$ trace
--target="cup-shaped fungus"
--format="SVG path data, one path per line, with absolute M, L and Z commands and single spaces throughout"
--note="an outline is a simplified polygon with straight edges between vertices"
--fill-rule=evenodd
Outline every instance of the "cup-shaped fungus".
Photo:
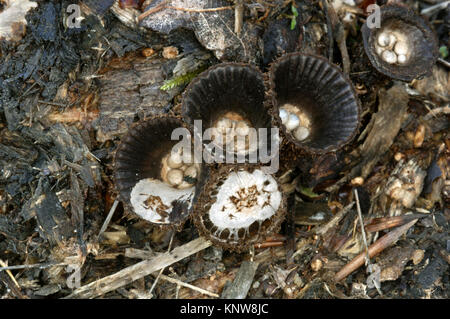
M 249 157 L 257 153 L 259 147 L 268 147 L 269 151 L 272 139 L 271 130 L 271 117 L 264 105 L 265 89 L 262 73 L 256 68 L 248 64 L 230 63 L 223 63 L 212 67 L 205 71 L 190 83 L 184 94 L 182 106 L 182 114 L 187 123 L 194 127 L 194 134 L 201 134 L 206 150 L 217 159 L 222 160 L 230 155 L 234 158 L 239 155 L 247 162 Z M 201 123 L 201 129 L 197 127 L 195 123 Z M 262 139 L 261 134 L 265 134 Z
M 190 146 L 190 133 L 180 118 L 166 116 L 159 116 L 141 122 L 132 127 L 122 140 L 115 154 L 115 165 L 114 172 L 116 188 L 121 199 L 127 207 L 131 207 L 133 212 L 150 222 L 161 225 L 178 226 L 182 225 L 189 215 L 191 210 L 197 178 L 200 171 L 200 165 L 195 163 L 192 152 L 192 147 L 180 147 L 179 140 L 171 140 L 172 132 L 176 129 L 182 129 Z
M 258 166 L 224 165 L 217 169 L 211 169 L 204 187 L 200 191 L 195 206 L 193 215 L 194 223 L 201 234 L 217 245 L 230 250 L 241 251 L 253 245 L 262 241 L 265 237 L 278 231 L 286 210 L 286 201 L 278 181 L 274 176 L 266 173 Z
M 365 51 L 372 65 L 380 72 L 392 78 L 408 82 L 429 72 L 436 61 L 438 56 L 437 41 L 436 37 L 432 29 L 421 17 L 417 15 L 410 9 L 401 5 L 387 5 L 381 7 L 380 14 L 380 28 L 368 26 L 368 21 L 362 26 L 362 33 Z
M 272 99 L 273 116 L 289 142 L 294 144 L 296 148 L 312 153 L 322 153 L 336 150 L 351 140 L 356 134 L 360 121 L 360 106 L 354 89 L 351 83 L 336 66 L 329 63 L 325 58 L 297 53 L 286 55 L 275 61 L 270 70 L 269 77 Z

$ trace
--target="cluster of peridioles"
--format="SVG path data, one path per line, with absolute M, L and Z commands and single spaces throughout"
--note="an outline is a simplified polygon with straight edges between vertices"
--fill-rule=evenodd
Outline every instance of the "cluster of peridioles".
M 397 32 L 393 30 L 391 31 L 385 30 L 379 33 L 377 38 L 376 49 L 377 54 L 386 62 L 392 64 L 397 63 L 402 64 L 406 63 L 409 57 L 410 53 L 410 49 L 408 46 L 408 41 L 406 36 Z
M 245 163 L 192 163 L 193 155 L 172 149 L 177 141 L 171 141 L 171 132 L 182 125 L 195 133 L 195 122 L 201 120 L 203 135 L 208 128 L 212 134 L 211 139 L 217 142 L 227 151 L 236 154 L 258 154 L 264 143 L 254 142 L 250 134 L 264 128 L 269 132 L 274 125 L 282 129 L 284 142 L 299 156 L 322 154 L 340 149 L 354 138 L 360 126 L 361 107 L 352 84 L 336 65 L 332 64 L 324 57 L 296 52 L 282 56 L 272 64 L 268 73 L 268 82 L 264 82 L 262 72 L 254 66 L 242 63 L 223 63 L 215 65 L 202 73 L 191 82 L 184 92 L 182 104 L 182 118 L 167 115 L 148 119 L 134 126 L 122 140 L 115 157 L 115 172 L 116 186 L 123 201 L 127 203 L 136 214 L 153 223 L 180 227 L 188 218 L 192 218 L 199 232 L 215 244 L 228 249 L 241 251 L 271 235 L 279 229 L 287 208 L 286 196 L 275 174 L 265 171 L 261 162 L 250 162 L 251 156 L 244 156 Z M 409 38 L 394 28 L 396 19 L 390 17 L 387 24 L 374 34 L 363 32 L 363 36 L 376 36 L 375 41 L 369 41 L 375 46 L 377 57 L 385 61 L 384 65 L 405 69 L 401 64 L 409 65 L 417 56 L 410 51 L 414 50 Z M 280 167 L 288 167 L 297 161 L 280 153 Z M 405 16 L 404 9 L 395 7 L 394 12 Z M 204 152 L 211 140 L 203 140 Z M 402 79 L 410 76 L 399 72 Z M 417 75 L 423 71 L 419 67 Z
M 195 184 L 198 174 L 199 168 L 199 164 L 193 163 L 193 154 L 183 154 L 183 148 L 179 148 L 175 150 L 173 148 L 170 153 L 162 160 L 163 167 L 161 175 L 163 180 L 168 182 L 171 186 L 179 189 L 183 189 L 191 187 Z
M 306 139 L 310 134 L 311 127 L 311 122 L 309 118 L 302 110 L 295 106 L 291 104 L 286 104 L 280 107 L 279 114 L 280 118 L 287 131 L 292 133 L 297 140 L 302 141 Z
M 224 146 L 223 149 L 230 149 L 237 153 L 244 153 L 255 150 L 257 146 L 255 142 L 251 137 L 251 124 L 238 114 L 236 113 L 230 112 L 227 114 L 219 118 L 213 128 L 213 140 L 217 143 Z

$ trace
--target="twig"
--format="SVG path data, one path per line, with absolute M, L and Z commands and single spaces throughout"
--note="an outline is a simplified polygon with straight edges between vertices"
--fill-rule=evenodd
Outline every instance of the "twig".
M 78 298 L 94 298 L 102 295 L 121 287 L 161 269 L 179 261 L 187 257 L 211 246 L 212 243 L 203 238 L 198 238 L 184 245 L 177 247 L 172 251 L 167 253 L 162 254 L 150 260 L 145 260 L 124 269 L 118 272 L 95 281 L 89 284 L 76 289 L 73 293 L 63 298 L 65 299 Z
M 53 106 L 65 107 L 64 108 L 68 106 L 67 104 L 58 103 L 54 102 L 39 100 L 38 99 L 38 103 L 45 104 Z
M 343 67 L 343 72 L 347 75 L 349 74 L 350 70 L 350 61 L 346 44 L 346 41 L 347 33 L 341 23 L 340 22 L 336 28 L 336 41 L 340 50 L 342 59 Z
M 152 14 L 165 9 L 170 9 L 187 12 L 198 13 L 213 12 L 225 10 L 232 10 L 234 6 L 228 6 L 213 8 L 198 9 L 190 8 L 184 8 L 167 5 L 167 2 L 165 1 L 139 15 L 138 20 L 139 21 L 143 20 L 143 19 Z
M 219 295 L 211 292 L 207 290 L 197 287 L 179 280 L 162 274 L 159 274 L 161 275 L 157 275 L 162 279 L 178 285 L 176 286 L 181 286 L 197 291 L 201 293 L 215 298 L 219 298 Z
M 0 277 L 2 280 L 15 296 L 16 296 L 20 299 L 29 299 L 28 297 L 23 295 L 21 291 L 21 287 L 20 286 L 13 275 L 9 269 L 6 269 L 7 276 L 4 276 L 4 279 Z M 5 267 L 7 267 L 6 263 L 4 263 L 0 258 L 0 266 Z
M 416 213 L 418 214 L 413 214 L 381 218 L 376 218 L 371 220 L 370 223 L 365 225 L 365 232 L 375 232 L 395 227 L 400 226 L 414 219 L 419 219 L 430 215 L 428 214 L 422 214 Z
M 441 113 L 448 114 L 450 114 L 450 107 L 448 106 L 444 106 L 446 107 L 441 107 L 430 110 L 430 112 L 424 116 L 424 119 L 427 120 L 431 118 L 433 116 L 435 116 Z
M 357 207 L 358 218 L 360 222 L 361 231 L 366 253 L 366 258 L 365 262 L 366 266 L 370 265 L 370 256 L 369 256 L 367 240 L 365 231 L 364 226 L 360 205 L 358 193 L 357 189 L 355 187 L 354 191 Z
M 116 209 L 118 205 L 119 201 L 116 199 L 113 204 L 102 226 L 98 235 L 97 240 L 99 240 L 101 236 L 106 229 L 109 224 Z
M 329 54 L 329 62 L 331 63 L 333 62 L 334 48 L 334 47 L 333 26 L 328 8 L 327 0 L 321 0 L 321 3 L 326 16 L 327 30 L 329 45 L 328 56 Z
M 244 9 L 243 0 L 236 0 L 235 13 L 235 23 L 234 30 L 237 35 L 238 36 L 239 36 L 243 25 L 243 19 Z
M 152 285 L 149 291 L 149 295 L 152 295 L 152 293 L 160 277 L 165 269 L 165 267 L 161 269 L 158 275 Z M 171 249 L 175 233 L 176 232 L 172 232 L 171 238 L 169 244 L 167 251 L 167 253 L 169 253 Z
M 441 63 L 447 67 L 448 68 L 450 68 L 450 63 L 445 60 L 442 58 L 438 58 L 437 61 Z
M 284 245 L 284 243 L 280 241 L 274 241 L 270 242 L 266 242 L 260 243 L 254 245 L 254 248 L 259 249 L 261 249 L 271 247 L 279 247 Z
M 406 224 L 393 230 L 382 237 L 369 247 L 369 257 L 371 258 L 379 254 L 385 249 L 396 242 L 400 236 L 401 236 L 411 227 L 418 221 L 416 219 Z M 362 252 L 340 270 L 335 276 L 335 281 L 338 282 L 346 278 L 350 274 L 364 264 L 365 252 Z
M 435 5 L 433 5 L 424 9 L 420 12 L 421 15 L 430 16 L 439 11 L 443 9 L 448 7 L 450 3 L 450 1 L 444 1 L 446 2 L 442 2 Z
M 25 269 L 35 268 L 42 269 L 58 266 L 66 266 L 69 264 L 65 263 L 42 263 L 40 264 L 29 264 L 10 266 L 4 266 L 0 267 L 0 273 L 1 271 Z M 2 264 L 1 261 L 0 264 Z
M 326 232 L 337 224 L 339 223 L 339 222 L 345 215 L 351 209 L 355 203 L 353 202 L 351 203 L 345 207 L 339 212 L 326 224 L 314 229 L 314 232 L 318 235 L 322 235 L 326 233 Z
M 8 267 L 5 262 L 2 262 L 4 261 L 0 259 L 0 266 L 5 269 L 8 275 L 17 287 L 20 288 L 20 286 L 11 272 L 10 269 L 7 269 Z
M 366 254 L 365 259 L 365 264 L 367 268 L 367 272 L 372 272 L 374 268 L 372 266 L 370 259 L 369 251 L 367 242 L 366 233 L 364 228 L 364 224 L 361 211 L 358 192 L 356 188 L 355 187 L 354 191 L 357 207 L 358 218 L 360 222 L 361 231 L 364 245 Z M 382 295 L 382 293 L 379 286 L 375 280 L 374 277 L 372 280 L 374 286 L 377 290 L 380 295 Z

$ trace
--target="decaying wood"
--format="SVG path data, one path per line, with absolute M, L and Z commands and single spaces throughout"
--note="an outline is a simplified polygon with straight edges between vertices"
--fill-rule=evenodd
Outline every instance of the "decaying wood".
M 370 131 L 360 150 L 363 161 L 361 168 L 361 175 L 364 179 L 370 174 L 374 166 L 389 148 L 392 144 L 399 131 L 407 113 L 407 107 L 409 99 L 407 92 L 402 85 L 395 85 L 387 91 L 381 90 L 378 95 L 380 100 L 379 105 L 379 111 L 374 114 L 369 127 L 371 127 Z
M 144 250 L 133 248 L 126 248 L 125 251 L 125 257 L 131 258 L 144 259 L 144 260 L 147 259 L 154 258 L 156 255 L 156 253 L 152 251 Z
M 145 260 L 134 265 L 126 268 L 112 275 L 108 276 L 76 289 L 73 293 L 63 299 L 82 298 L 94 298 L 121 287 L 161 269 L 168 266 L 204 249 L 211 247 L 212 243 L 202 238 L 198 238 L 184 245 L 177 247 L 172 251 L 158 256 L 150 260 Z
M 244 299 L 247 295 L 251 287 L 252 282 L 259 264 L 260 263 L 248 261 L 243 261 L 240 268 L 236 275 L 235 279 L 233 281 L 229 286 L 225 288 L 220 298 L 227 299 Z
M 103 74 L 100 80 L 101 90 L 99 104 L 99 116 L 97 126 L 97 140 L 103 142 L 125 133 L 134 121 L 136 116 L 145 117 L 163 113 L 166 106 L 168 105 L 175 95 L 181 92 L 181 88 L 177 87 L 169 91 L 161 91 L 160 88 L 164 83 L 164 81 L 169 79 L 169 74 L 175 66 L 170 60 L 162 59 L 154 59 L 148 60 L 137 56 L 126 64 L 115 66 L 114 65 Z
M 404 233 L 417 222 L 417 218 L 408 223 L 393 230 L 379 239 L 373 244 L 369 248 L 369 257 L 371 258 L 377 255 L 385 249 L 396 242 Z M 351 273 L 363 265 L 366 256 L 366 252 L 362 252 L 350 262 L 345 266 L 336 274 L 334 278 L 336 282 L 338 282 L 344 279 Z

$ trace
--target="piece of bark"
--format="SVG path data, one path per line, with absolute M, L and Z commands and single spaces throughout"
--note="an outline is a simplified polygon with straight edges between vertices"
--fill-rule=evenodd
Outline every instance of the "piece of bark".
M 379 256 L 379 260 L 377 263 L 381 270 L 380 275 L 380 282 L 387 281 L 393 281 L 398 279 L 401 275 L 407 263 L 412 257 L 414 252 L 414 248 L 410 246 L 405 247 L 393 247 L 385 252 Z
M 42 237 L 48 240 L 52 246 L 62 243 L 60 242 L 74 236 L 74 229 L 68 216 L 67 215 L 54 191 L 52 190 L 47 178 L 42 177 L 39 181 L 37 189 L 35 190 L 34 195 L 27 203 L 24 208 L 28 213 L 27 215 L 36 217 L 38 226 L 38 230 Z
M 97 129 L 97 141 L 103 142 L 125 133 L 138 115 L 140 118 L 163 113 L 165 107 L 169 105 L 174 96 L 181 92 L 183 87 L 176 87 L 168 91 L 163 91 L 159 89 L 169 77 L 169 76 L 176 64 L 173 60 L 169 61 L 164 59 L 154 59 L 150 61 L 140 57 L 136 57 L 130 61 L 123 61 L 127 64 L 122 64 L 117 67 L 111 66 L 102 76 L 100 80 L 100 86 L 99 117 L 95 125 Z
M 360 150 L 363 160 L 360 177 L 366 178 L 371 172 L 373 168 L 379 160 L 390 147 L 398 133 L 407 114 L 407 107 L 409 99 L 408 94 L 402 85 L 395 85 L 387 91 L 381 89 L 378 95 L 380 100 L 379 105 L 379 111 L 373 115 L 370 125 L 371 129 L 367 137 Z
M 212 245 L 212 243 L 202 238 L 198 238 L 184 245 L 177 247 L 171 251 L 160 255 L 152 259 L 143 261 L 122 270 L 114 274 L 107 276 L 82 287 L 76 289 L 73 293 L 68 296 L 64 297 L 64 299 L 86 298 L 94 298 L 102 295 L 121 287 L 161 269 L 169 266 L 187 257 Z
M 76 163 L 82 161 L 89 152 L 88 148 L 84 142 L 82 137 L 79 131 L 75 127 L 71 126 L 67 126 L 60 123 L 55 123 L 52 127 L 48 134 L 52 139 L 56 147 L 55 153 L 64 156 L 66 160 Z
M 221 296 L 222 299 L 244 299 L 247 295 L 253 281 L 256 271 L 258 267 L 259 263 L 255 262 L 245 261 L 241 264 L 239 271 L 237 273 L 235 278 L 232 283 L 228 286 L 226 286 Z
M 73 226 L 76 230 L 78 238 L 78 242 L 81 248 L 84 255 L 86 255 L 86 245 L 83 239 L 84 231 L 84 198 L 81 192 L 80 186 L 77 178 L 73 171 L 70 172 L 71 189 L 70 194 L 71 192 L 71 208 L 72 222 Z

